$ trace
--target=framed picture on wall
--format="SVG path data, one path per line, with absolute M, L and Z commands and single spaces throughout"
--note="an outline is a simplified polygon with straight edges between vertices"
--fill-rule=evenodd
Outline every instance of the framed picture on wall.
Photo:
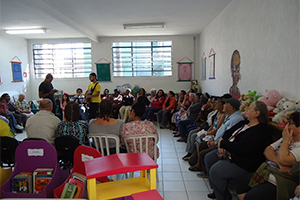
M 211 49 L 209 55 L 209 79 L 215 79 L 215 53 L 213 49 Z
M 16 56 L 10 61 L 11 63 L 12 69 L 13 81 L 11 82 L 23 82 L 22 69 L 21 63 L 22 63 L 18 57 Z
M 206 80 L 206 57 L 203 57 L 202 60 L 202 76 L 201 80 Z

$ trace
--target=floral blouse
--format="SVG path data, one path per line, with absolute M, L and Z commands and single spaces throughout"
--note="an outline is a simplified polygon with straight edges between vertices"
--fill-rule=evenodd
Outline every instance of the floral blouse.
M 141 135 L 144 134 L 156 134 L 158 139 L 158 133 L 154 124 L 150 121 L 132 121 L 132 122 L 125 124 L 121 127 L 121 143 L 124 147 L 125 145 L 124 138 L 127 136 Z M 149 153 L 148 154 L 153 160 L 154 158 L 154 148 L 157 148 L 157 159 L 159 156 L 159 150 L 158 148 L 152 139 L 149 139 L 148 144 L 149 144 L 148 149 Z M 130 152 L 134 152 L 133 140 L 129 140 L 128 143 L 130 151 Z M 142 147 L 143 145 L 143 150 L 145 153 L 146 149 L 145 142 L 144 140 Z M 136 143 L 138 151 L 139 151 L 139 141 L 136 142 Z
M 57 130 L 58 136 L 70 135 L 74 136 L 78 139 L 79 139 L 80 144 L 84 144 L 88 145 L 88 141 L 87 137 L 88 131 L 89 130 L 88 127 L 89 127 L 88 122 L 87 122 L 83 120 L 80 120 L 76 122 L 67 122 L 63 121 L 58 124 L 58 126 Z

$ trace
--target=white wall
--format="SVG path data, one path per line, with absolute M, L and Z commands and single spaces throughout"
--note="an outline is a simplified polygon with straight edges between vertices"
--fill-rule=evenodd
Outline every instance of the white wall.
M 176 62 L 186 56 L 193 60 L 194 60 L 194 36 L 163 36 L 159 37 L 133 37 L 101 38 L 99 43 L 94 42 L 87 39 L 80 39 L 38 40 L 28 40 L 28 50 L 31 64 L 32 62 L 32 54 L 31 56 L 32 48 L 32 44 L 45 43 L 58 42 L 56 43 L 77 42 L 92 42 L 92 62 L 94 63 L 100 59 L 100 58 L 104 58 L 111 61 L 112 57 L 111 52 L 111 45 L 112 41 L 129 41 L 162 40 L 172 40 L 173 44 L 173 73 L 172 77 L 145 77 L 123 78 L 116 78 L 112 77 L 111 82 L 100 82 L 101 86 L 102 86 L 101 93 L 103 92 L 103 89 L 108 88 L 112 93 L 114 88 L 115 89 L 117 85 L 122 85 L 126 83 L 130 83 L 132 87 L 137 84 L 141 87 L 144 87 L 148 92 L 152 88 L 162 88 L 166 93 L 170 90 L 177 92 L 182 89 L 188 89 L 190 86 L 190 82 L 177 82 L 178 78 L 178 67 Z M 88 78 L 68 79 L 59 79 L 54 77 L 53 83 L 54 87 L 70 94 L 74 94 L 76 89 L 80 87 L 85 91 L 89 83 Z M 31 75 L 31 81 L 32 99 L 38 99 L 38 87 L 40 83 L 44 79 L 35 79 Z M 33 68 L 32 63 L 29 70 L 33 75 Z M 96 71 L 96 67 L 93 63 L 93 71 Z
M 300 83 L 299 50 L 300 41 L 299 28 L 299 0 L 288 0 L 284 1 L 280 0 L 233 0 L 223 11 L 200 35 L 199 43 L 200 47 L 200 62 L 202 53 L 205 52 L 207 56 L 212 47 L 216 53 L 216 80 L 211 80 L 199 81 L 203 91 L 207 91 L 213 94 L 218 95 L 228 92 L 232 82 L 230 67 L 231 56 L 234 50 L 239 50 L 241 57 L 241 70 L 242 80 L 238 83 L 241 93 L 245 93 L 249 90 L 257 90 L 260 94 L 264 94 L 265 89 L 276 89 L 284 96 L 296 100 L 300 99 L 300 91 L 299 87 Z M 200 66 L 196 74 L 199 80 L 201 77 Z M 209 63 L 207 62 L 207 68 Z
M 26 95 L 26 99 L 31 99 L 30 81 L 30 77 L 24 78 L 23 76 L 23 82 L 17 82 L 13 83 L 12 67 L 10 61 L 16 56 L 21 60 L 22 72 L 27 72 L 28 76 L 29 74 L 28 56 L 27 49 L 27 40 L 1 32 L 0 35 L 0 72 L 1 80 L 2 84 L 0 84 L 0 96 L 4 93 L 9 93 L 11 96 L 23 93 Z

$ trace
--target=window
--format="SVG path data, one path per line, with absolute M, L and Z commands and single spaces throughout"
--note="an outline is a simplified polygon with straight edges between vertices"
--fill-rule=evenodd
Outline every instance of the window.
M 92 70 L 91 45 L 91 43 L 66 43 L 62 44 L 33 44 L 33 58 L 35 78 L 45 78 L 46 74 L 52 73 L 55 78 L 73 78 L 88 77 Z
M 172 76 L 172 41 L 145 41 L 141 42 L 112 42 L 112 54 L 113 76 L 116 77 L 125 77 L 148 76 Z

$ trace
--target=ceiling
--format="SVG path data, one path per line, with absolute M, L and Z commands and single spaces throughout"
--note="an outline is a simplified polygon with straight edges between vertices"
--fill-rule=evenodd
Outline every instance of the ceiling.
M 2 31 L 9 29 L 38 28 L 47 28 L 47 34 L 29 34 L 20 36 L 26 39 L 57 38 L 79 38 L 86 37 L 96 41 L 101 37 L 139 36 L 172 35 L 193 35 L 200 34 L 210 23 L 214 19 L 218 16 L 232 0 L 135 0 L 0 0 L 0 21 Z M 124 29 L 122 24 L 141 23 L 156 23 L 161 22 L 165 23 L 165 28 L 139 29 Z

